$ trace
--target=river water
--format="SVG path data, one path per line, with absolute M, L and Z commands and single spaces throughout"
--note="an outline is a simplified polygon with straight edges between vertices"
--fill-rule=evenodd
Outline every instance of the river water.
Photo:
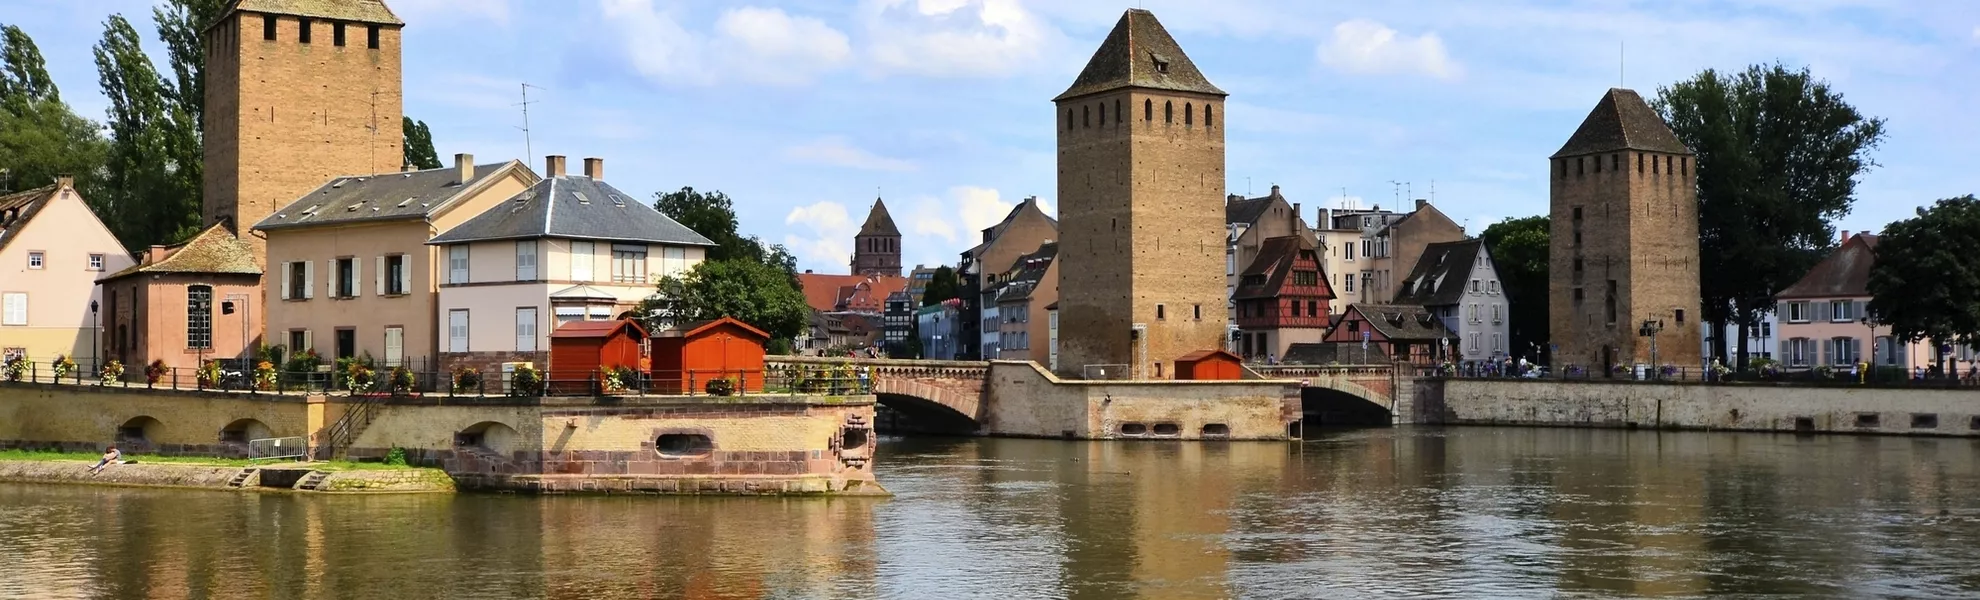
M 1508 428 L 1399 428 L 1322 433 L 1306 443 L 1086 443 L 1040 440 L 910 438 L 884 440 L 879 474 L 892 499 L 450 496 L 318 496 L 0 484 L 0 598 L 904 598 L 1485 598 L 1778 596 L 1980 598 L 1980 440 Z

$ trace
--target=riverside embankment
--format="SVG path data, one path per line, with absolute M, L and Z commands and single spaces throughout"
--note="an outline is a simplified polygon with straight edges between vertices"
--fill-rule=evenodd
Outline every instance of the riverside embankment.
M 443 470 L 423 468 L 402 468 L 337 470 L 292 464 L 248 466 L 159 463 L 148 463 L 138 456 L 135 463 L 110 465 L 99 472 L 91 473 L 93 462 L 74 460 L 0 460 L 0 482 L 123 486 L 268 492 L 351 493 L 430 493 L 455 491 L 454 481 Z

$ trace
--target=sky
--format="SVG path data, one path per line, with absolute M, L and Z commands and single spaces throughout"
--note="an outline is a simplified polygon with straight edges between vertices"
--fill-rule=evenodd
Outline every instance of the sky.
M 1809 67 L 1865 113 L 1887 119 L 1887 141 L 1871 155 L 1879 165 L 1861 178 L 1855 208 L 1836 228 L 1872 232 L 1939 198 L 1980 192 L 1980 39 L 1980 0 L 1543 0 L 1345 2 L 1316 0 L 804 0 L 386 0 L 405 22 L 404 112 L 429 124 L 440 156 L 472 152 L 479 162 L 516 157 L 539 169 L 545 154 L 605 158 L 607 182 L 640 196 L 687 187 L 725 192 L 735 200 L 743 231 L 792 248 L 804 269 L 845 273 L 855 232 L 876 196 L 883 197 L 904 234 L 905 264 L 950 264 L 1015 203 L 1031 195 L 1055 207 L 1054 97 L 1067 87 L 1126 8 L 1151 9 L 1211 81 L 1231 94 L 1225 112 L 1229 192 L 1262 196 L 1275 184 L 1311 216 L 1318 206 L 1398 206 L 1408 197 L 1428 198 L 1474 233 L 1503 218 L 1546 214 L 1547 162 L 1605 91 L 1620 84 L 1652 97 L 1656 89 L 1707 68 L 1734 70 L 1759 62 Z M 19 26 L 36 39 L 63 94 L 81 115 L 101 120 L 105 107 L 90 52 L 111 12 L 130 17 L 162 70 L 166 62 L 149 17 L 154 0 L 6 0 L 0 22 Z M 531 85 L 527 146 L 520 103 L 523 83 Z

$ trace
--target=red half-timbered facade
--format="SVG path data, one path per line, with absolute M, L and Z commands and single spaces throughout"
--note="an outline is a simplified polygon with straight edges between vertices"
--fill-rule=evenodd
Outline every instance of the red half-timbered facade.
M 1275 361 L 1284 355 L 1291 344 L 1319 342 L 1330 324 L 1330 303 L 1335 297 L 1315 247 L 1302 236 L 1284 236 L 1264 240 L 1256 259 L 1241 273 L 1233 297 L 1237 328 L 1235 352 L 1250 361 Z

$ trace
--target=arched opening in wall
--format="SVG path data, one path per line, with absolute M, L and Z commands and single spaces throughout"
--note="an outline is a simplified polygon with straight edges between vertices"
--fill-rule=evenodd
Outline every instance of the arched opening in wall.
M 1214 126 L 1213 119 L 1214 121 L 1213 106 L 1211 105 L 1206 105 L 1205 110 L 1205 127 L 1210 128 Z
M 1165 109 L 1164 113 L 1165 119 L 1165 123 L 1173 123 L 1173 101 L 1165 101 Z
M 454 445 L 457 452 L 463 451 L 495 454 L 504 457 L 510 456 L 517 449 L 517 443 L 520 439 L 519 432 L 502 422 L 484 421 L 465 428 L 455 434 Z
M 1308 428 L 1319 427 L 1384 427 L 1393 425 L 1392 411 L 1372 399 L 1325 387 L 1304 387 L 1301 394 L 1302 419 Z
M 1154 435 L 1159 436 L 1178 436 L 1180 433 L 1180 427 L 1174 423 L 1158 423 L 1153 428 Z
M 1115 124 L 1123 123 L 1124 117 L 1121 99 L 1114 99 Z
M 1203 426 L 1201 430 L 1201 436 L 1205 438 L 1227 438 L 1230 434 L 1230 430 L 1228 424 L 1216 423 L 1210 423 Z
M 219 431 L 219 442 L 226 444 L 247 444 L 250 440 L 265 439 L 274 437 L 272 430 L 265 424 L 255 419 L 249 418 L 234 420 Z
M 1091 111 L 1090 107 L 1082 106 L 1081 111 L 1081 125 L 1083 128 L 1091 126 Z
M 117 428 L 114 440 L 117 445 L 124 446 L 148 447 L 161 431 L 162 424 L 154 418 L 147 416 L 138 416 L 128 420 Z
M 1193 103 L 1185 103 L 1185 125 L 1193 125 L 1194 120 L 1193 117 Z
M 1069 131 L 1073 129 L 1073 112 L 1069 107 L 1066 112 L 1066 129 Z
M 939 435 L 969 435 L 976 432 L 978 426 L 973 418 L 935 400 L 900 394 L 882 392 L 876 394 L 878 406 L 876 411 L 875 430 L 888 433 L 909 433 Z
M 1152 100 L 1146 99 L 1144 101 L 1144 120 L 1152 122 Z
M 848 427 L 841 430 L 841 449 L 848 452 L 864 450 L 871 441 L 870 430 L 863 427 Z
M 714 447 L 711 436 L 697 433 L 666 433 L 656 437 L 654 444 L 655 451 L 663 458 L 681 459 L 705 457 L 712 454 Z
M 1140 423 L 1134 423 L 1123 423 L 1118 426 L 1118 430 L 1121 435 L 1128 436 L 1142 436 L 1148 434 L 1148 428 L 1146 424 Z

